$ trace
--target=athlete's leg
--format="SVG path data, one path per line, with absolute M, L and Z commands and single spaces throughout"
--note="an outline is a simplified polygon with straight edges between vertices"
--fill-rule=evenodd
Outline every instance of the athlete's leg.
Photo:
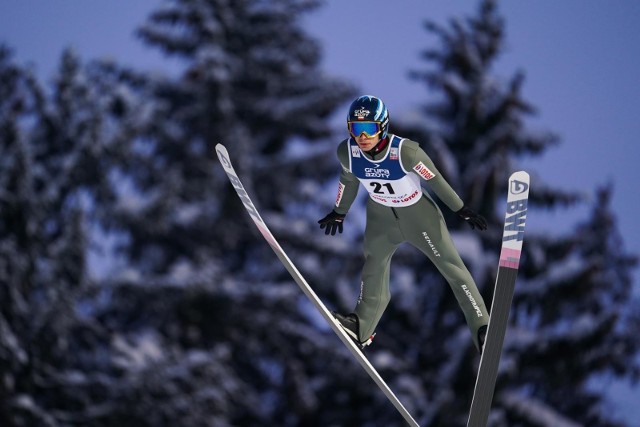
M 422 251 L 433 263 L 448 283 L 453 292 L 469 326 L 474 343 L 478 348 L 478 330 L 483 326 L 488 324 L 489 315 L 482 297 L 471 275 L 461 258 L 451 238 L 445 222 L 440 211 L 432 200 L 424 198 L 414 205 L 401 211 L 401 228 L 408 241 Z
M 390 300 L 390 292 L 389 285 L 391 257 L 401 242 L 401 236 L 396 219 L 390 208 L 370 202 L 367 206 L 367 221 L 364 239 L 364 252 L 365 260 L 362 273 L 361 292 L 354 312 L 358 317 L 360 326 L 359 331 L 359 339 L 363 341 L 371 337 Z

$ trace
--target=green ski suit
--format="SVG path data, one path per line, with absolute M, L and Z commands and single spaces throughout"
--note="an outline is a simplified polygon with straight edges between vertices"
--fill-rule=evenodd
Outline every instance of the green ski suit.
M 432 161 L 416 142 L 388 134 L 389 143 L 385 149 L 373 158 L 361 150 L 352 138 L 342 141 L 337 149 L 338 158 L 342 166 L 338 195 L 334 210 L 337 214 L 346 214 L 353 203 L 361 183 L 369 192 L 366 208 L 366 226 L 364 240 L 365 263 L 363 269 L 360 295 L 354 312 L 359 320 L 359 339 L 364 342 L 374 331 L 390 300 L 389 278 L 391 257 L 401 243 L 407 242 L 419 249 L 426 255 L 448 282 L 463 312 L 475 344 L 478 348 L 478 329 L 488 324 L 489 316 L 482 298 L 473 279 L 454 246 L 440 209 L 420 184 L 421 180 L 426 180 L 439 199 L 453 211 L 459 211 L 464 203 L 438 171 Z

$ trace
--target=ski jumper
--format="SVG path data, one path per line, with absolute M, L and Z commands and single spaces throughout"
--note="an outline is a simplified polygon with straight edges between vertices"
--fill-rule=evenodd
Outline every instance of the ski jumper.
M 338 194 L 334 211 L 340 214 L 346 214 L 356 197 L 360 183 L 370 193 L 366 205 L 366 224 L 364 240 L 364 262 L 360 295 L 354 312 L 359 318 L 359 339 L 364 342 L 374 331 L 390 300 L 389 278 L 391 258 L 400 244 L 408 242 L 424 253 L 448 282 L 463 312 L 474 342 L 478 347 L 478 328 L 488 324 L 489 316 L 482 298 L 474 281 L 459 255 L 451 238 L 439 207 L 421 186 L 421 181 L 426 180 L 439 199 L 453 211 L 457 211 L 463 207 L 463 202 L 438 171 L 432 161 L 416 142 L 389 134 L 390 141 L 385 149 L 373 158 L 363 152 L 352 138 L 342 141 L 337 150 L 338 158 L 342 166 Z

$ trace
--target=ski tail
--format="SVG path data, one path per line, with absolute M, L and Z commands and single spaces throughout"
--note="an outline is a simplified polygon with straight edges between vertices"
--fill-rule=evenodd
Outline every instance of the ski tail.
M 516 282 L 523 242 L 529 192 L 530 177 L 524 170 L 512 174 L 509 180 L 509 185 L 503 235 L 498 270 L 490 313 L 490 319 L 486 337 L 485 345 L 481 358 L 470 411 L 467 427 L 486 427 L 491 408 L 500 359 Z
M 408 424 L 413 427 L 420 427 L 376 370 L 340 326 L 338 322 L 309 285 L 293 263 L 289 258 L 273 235 L 260 215 L 256 207 L 245 190 L 232 165 L 226 148 L 221 144 L 217 144 L 215 148 L 219 159 L 230 181 L 255 225 L 297 284 L 323 317 L 356 359 Z

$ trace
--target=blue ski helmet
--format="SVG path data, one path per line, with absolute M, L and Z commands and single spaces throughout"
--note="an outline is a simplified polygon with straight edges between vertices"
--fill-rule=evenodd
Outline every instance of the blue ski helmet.
M 347 117 L 347 123 L 350 134 L 355 137 L 363 133 L 372 136 L 379 134 L 382 141 L 387 137 L 389 125 L 389 114 L 387 109 L 382 100 L 374 96 L 369 95 L 365 95 L 358 98 L 350 105 Z M 374 125 L 370 128 L 366 126 L 367 123 Z

